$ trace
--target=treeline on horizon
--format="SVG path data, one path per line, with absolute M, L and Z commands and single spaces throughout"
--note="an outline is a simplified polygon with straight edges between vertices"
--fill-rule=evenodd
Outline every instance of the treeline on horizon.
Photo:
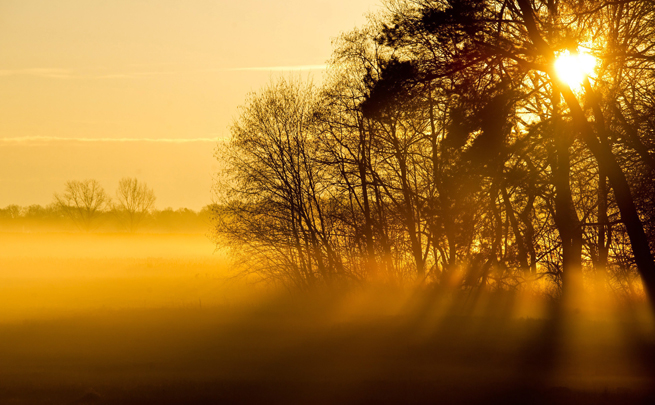
M 627 294 L 655 294 L 655 175 L 655 2 L 648 0 L 623 1 L 459 0 L 386 1 L 386 11 L 371 17 L 367 25 L 338 37 L 325 81 L 320 87 L 295 79 L 278 80 L 248 98 L 231 129 L 231 140 L 218 147 L 217 156 L 224 166 L 213 211 L 216 242 L 230 247 L 243 266 L 244 272 L 294 288 L 374 280 L 409 281 L 453 288 L 518 289 L 538 281 L 554 294 L 591 286 L 590 280 L 603 280 L 601 290 Z M 584 51 L 598 58 L 595 74 L 575 89 L 558 80 L 553 67 L 557 54 Z
M 25 207 L 10 205 L 0 210 L 0 232 L 68 232 L 72 231 L 95 232 L 164 232 L 205 233 L 209 227 L 211 207 L 207 206 L 197 212 L 186 208 L 157 210 L 154 205 L 156 200 L 155 191 L 145 183 L 135 178 L 126 177 L 119 180 L 117 188 L 113 197 L 108 194 L 98 181 L 91 179 L 66 181 L 63 192 L 54 194 L 52 203 L 46 206 L 32 205 Z
M 0 209 L 0 232 L 85 232 L 59 207 L 55 203 L 44 206 L 37 204 L 28 206 L 10 205 Z M 155 208 L 148 213 L 141 224 L 131 232 L 152 233 L 207 233 L 210 227 L 211 206 L 207 205 L 198 211 L 186 208 L 174 209 L 170 207 L 159 210 Z M 127 225 L 119 212 L 115 209 L 108 209 L 100 212 L 95 220 L 95 225 L 92 232 L 130 232 Z

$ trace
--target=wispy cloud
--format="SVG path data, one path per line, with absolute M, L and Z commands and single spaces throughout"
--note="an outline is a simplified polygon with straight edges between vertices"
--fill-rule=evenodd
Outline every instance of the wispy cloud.
M 95 79 L 132 79 L 154 77 L 160 76 L 183 75 L 186 73 L 193 73 L 195 72 L 173 71 L 148 71 L 146 72 L 139 72 L 117 73 L 104 74 L 96 75 L 92 75 L 80 76 L 80 78 Z
M 225 68 L 184 70 L 142 71 L 110 72 L 97 72 L 101 68 L 91 69 L 85 69 L 87 73 L 70 69 L 51 68 L 0 69 L 0 77 L 27 76 L 56 79 L 102 80 L 103 79 L 134 79 L 178 75 L 184 76 L 190 74 L 230 72 L 273 72 L 326 70 L 327 65 L 323 64 L 321 65 L 302 65 L 280 66 L 250 67 Z M 88 73 L 89 70 L 96 70 L 96 73 Z
M 165 143 L 180 143 L 203 142 L 217 142 L 218 138 L 138 138 L 74 138 L 52 137 L 40 137 L 24 137 L 0 138 L 0 142 L 9 143 L 28 143 L 51 142 L 131 142 L 142 142 Z
M 186 73 L 182 71 L 156 71 L 134 72 L 106 73 L 85 73 L 78 71 L 68 69 L 48 68 L 28 68 L 24 69 L 0 69 L 0 77 L 15 76 L 28 76 L 44 78 L 63 79 L 79 79 L 84 80 L 107 79 L 131 79 L 171 75 L 180 75 Z
M 224 70 L 231 71 L 298 71 L 321 70 L 325 70 L 327 67 L 327 65 L 323 64 L 321 65 L 306 65 L 284 66 L 255 67 L 247 67 L 226 69 Z
M 74 77 L 74 72 L 68 69 L 48 68 L 26 68 L 24 69 L 0 69 L 0 76 L 31 76 L 49 78 L 65 79 L 69 79 Z

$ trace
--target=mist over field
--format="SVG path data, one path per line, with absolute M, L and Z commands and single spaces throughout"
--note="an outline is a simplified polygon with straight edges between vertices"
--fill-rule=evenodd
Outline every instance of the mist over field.
M 422 287 L 376 286 L 317 290 L 310 293 L 294 293 L 237 279 L 228 259 L 204 233 L 156 233 L 4 232 L 0 234 L 0 387 L 0 402 L 11 404 L 61 404 L 84 403 L 132 404 L 219 403 L 421 403 L 434 397 L 445 403 L 626 403 L 647 403 L 651 382 L 653 321 L 643 303 L 606 303 L 565 319 L 553 317 L 552 300 L 539 294 L 439 293 Z
M 49 318 L 100 310 L 200 306 L 203 299 L 208 306 L 225 298 L 225 291 L 221 292 L 229 273 L 220 254 L 214 255 L 212 243 L 203 234 L 151 234 L 147 235 L 52 233 L 3 233 L 1 237 L 3 247 L 0 292 L 0 302 L 3 309 L 0 317 L 1 321 L 14 321 L 32 318 Z

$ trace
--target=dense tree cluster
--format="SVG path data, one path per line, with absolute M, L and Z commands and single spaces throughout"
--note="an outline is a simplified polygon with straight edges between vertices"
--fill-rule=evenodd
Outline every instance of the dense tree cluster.
M 602 276 L 613 290 L 634 292 L 643 286 L 647 294 L 655 297 L 655 214 L 655 154 L 655 2 L 644 0 L 582 2 L 575 0 L 388 0 L 386 12 L 337 40 L 325 83 L 319 88 L 293 80 L 281 80 L 249 98 L 232 128 L 232 138 L 216 154 L 226 167 L 218 188 L 215 227 L 217 237 L 247 260 L 249 270 L 267 279 L 303 288 L 316 284 L 380 278 L 390 280 L 419 280 L 445 286 L 516 288 L 537 279 L 551 282 L 556 291 L 580 288 L 589 276 Z M 557 58 L 569 53 L 593 55 L 596 68 L 576 86 L 559 78 L 555 69 Z

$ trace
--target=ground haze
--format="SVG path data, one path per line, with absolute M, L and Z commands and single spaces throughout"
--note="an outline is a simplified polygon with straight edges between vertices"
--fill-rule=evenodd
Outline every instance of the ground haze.
M 129 403 L 421 403 L 438 399 L 442 403 L 623 403 L 650 399 L 653 325 L 637 303 L 631 308 L 615 306 L 609 314 L 587 312 L 558 317 L 547 299 L 523 294 L 440 293 L 426 288 L 373 287 L 315 291 L 310 294 L 278 292 L 231 279 L 227 260 L 203 234 L 155 234 L 3 233 L 0 255 L 0 402 L 16 404 Z

